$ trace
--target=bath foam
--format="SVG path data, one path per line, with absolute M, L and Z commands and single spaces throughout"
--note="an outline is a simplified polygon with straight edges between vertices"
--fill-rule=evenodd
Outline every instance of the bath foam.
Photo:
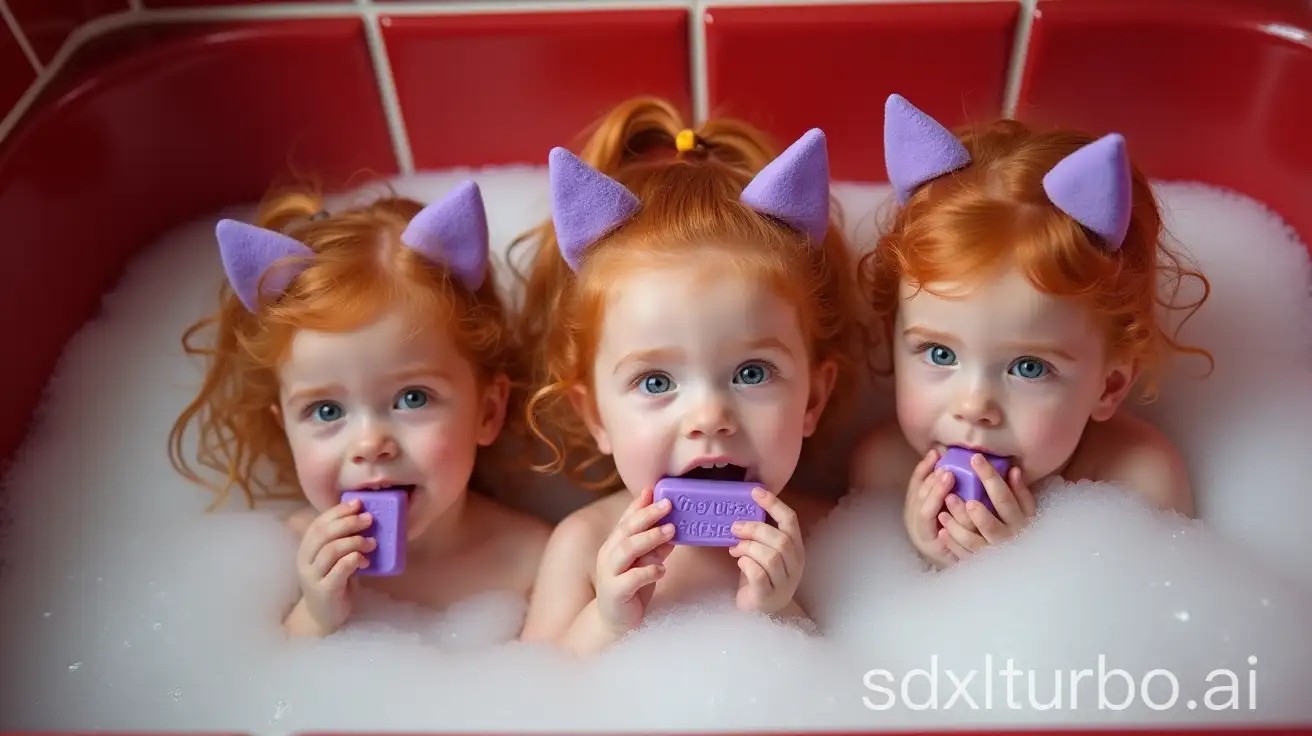
M 211 308 L 221 273 L 211 228 L 219 216 L 248 216 L 251 208 L 238 208 L 177 229 L 134 262 L 99 316 L 70 342 L 42 408 L 43 423 L 16 459 L 6 481 L 12 523 L 0 544 L 1 728 L 234 730 L 278 734 L 319 729 L 454 730 L 925 728 L 988 724 L 1182 724 L 1308 722 L 1312 711 L 1305 689 L 1312 672 L 1303 643 L 1312 622 L 1312 542 L 1298 515 L 1312 470 L 1312 344 L 1307 328 L 1309 261 L 1301 245 L 1259 204 L 1211 188 L 1159 184 L 1171 228 L 1212 279 L 1213 301 L 1185 327 L 1182 339 L 1208 347 L 1218 363 L 1213 377 L 1197 383 L 1198 361 L 1173 364 L 1156 403 L 1140 408 L 1179 442 L 1195 479 L 1201 523 L 1152 511 L 1117 488 L 1087 484 L 1051 489 L 1025 536 L 942 574 L 926 573 L 902 538 L 895 489 L 863 489 L 847 499 L 808 543 L 807 577 L 800 595 L 826 636 L 733 610 L 731 595 L 650 613 L 647 626 L 592 663 L 578 663 L 544 647 L 513 643 L 525 604 L 505 595 L 478 596 L 440 615 L 367 594 L 350 625 L 324 642 L 285 641 L 277 622 L 296 597 L 293 541 L 273 510 L 249 513 L 239 504 L 205 515 L 210 496 L 174 475 L 163 449 L 168 428 L 198 381 L 198 367 L 178 354 L 181 330 Z M 498 248 L 546 215 L 546 176 L 541 169 L 478 172 Z M 871 211 L 890 195 L 887 187 L 837 186 L 856 243 L 870 243 Z M 443 174 L 397 182 L 398 191 L 431 201 L 462 177 Z M 659 696 L 631 685 L 634 671 L 663 684 Z M 1126 692 L 1120 670 L 1133 679 L 1136 696 L 1120 711 Z M 1076 704 L 1070 703 L 1071 673 L 1084 671 Z M 937 672 L 937 708 L 928 706 L 930 671 Z M 541 481 L 524 485 L 524 499 L 541 499 Z M 1169 672 L 1180 686 L 1174 706 L 1157 711 L 1171 696 Z M 1097 702 L 1100 655 L 1108 707 Z M 1066 698 L 1048 709 L 1058 675 Z M 1234 684 L 1235 709 L 1216 710 Z

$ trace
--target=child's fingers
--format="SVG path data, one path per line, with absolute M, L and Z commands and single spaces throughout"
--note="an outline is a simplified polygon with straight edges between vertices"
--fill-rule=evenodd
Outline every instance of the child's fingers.
M 789 566 L 783 555 L 776 549 L 754 540 L 743 540 L 729 550 L 732 555 L 739 558 L 746 557 L 756 562 L 759 567 L 765 571 L 772 586 L 779 588 L 785 587 L 790 575 L 793 571 Z
M 931 448 L 916 466 L 913 470 L 908 486 L 918 497 L 923 497 L 925 490 L 925 483 L 932 473 L 935 465 L 938 460 L 938 455 L 937 451 Z
M 944 506 L 945 499 L 951 491 L 955 480 L 954 476 L 949 472 L 945 470 L 933 474 L 925 480 L 927 491 L 917 502 L 918 506 L 915 514 L 917 527 L 915 531 L 917 538 L 924 542 L 932 541 L 936 537 L 938 529 L 937 518 Z
M 750 585 L 757 588 L 763 599 L 770 591 L 771 587 L 770 577 L 764 568 L 754 559 L 748 556 L 738 557 L 738 565 Z
M 630 537 L 649 529 L 666 516 L 672 508 L 669 499 L 663 499 L 659 502 L 636 508 L 622 516 L 616 526 L 614 533 L 615 537 L 619 539 Z
M 971 460 L 972 469 L 977 473 L 988 496 L 1002 521 L 1010 525 L 1019 526 L 1023 524 L 1023 519 L 1019 513 L 1019 506 L 1014 495 L 1005 480 L 1001 477 L 993 466 L 979 454 L 974 454 Z
M 633 567 L 615 578 L 615 591 L 618 599 L 622 602 L 626 602 L 632 599 L 642 589 L 659 581 L 665 573 L 666 567 L 662 564 Z
M 334 541 L 356 535 L 368 529 L 374 518 L 367 511 L 360 514 L 331 519 L 315 527 L 308 529 L 302 546 L 304 558 L 314 559 L 322 548 Z
M 795 512 L 775 494 L 763 488 L 752 489 L 752 496 L 758 504 L 776 523 L 779 530 L 796 541 L 800 541 L 802 536 L 799 522 Z
M 971 550 L 965 548 L 954 540 L 946 528 L 939 530 L 938 536 L 938 540 L 944 547 L 955 561 L 959 561 L 964 559 L 972 554 Z
M 352 552 L 367 553 L 376 548 L 377 544 L 376 539 L 359 536 L 352 536 L 331 541 L 320 549 L 311 566 L 311 571 L 316 578 L 325 578 L 329 572 L 343 558 L 350 556 Z
M 641 557 L 650 553 L 659 546 L 667 542 L 673 537 L 675 529 L 673 524 L 665 524 L 658 527 L 647 530 L 621 540 L 613 546 L 612 551 L 608 558 L 606 571 L 612 575 L 618 576 L 633 565 Z
M 368 559 L 363 553 L 354 552 L 339 558 L 324 577 L 324 584 L 330 590 L 339 590 L 344 589 L 351 576 L 356 570 L 368 567 Z
M 963 548 L 972 552 L 977 552 L 987 544 L 983 537 L 964 528 L 950 515 L 946 513 L 941 513 L 939 519 L 940 523 L 954 541 Z
M 730 548 L 731 554 L 735 548 L 741 552 L 745 550 L 745 541 L 753 541 L 767 549 L 771 555 L 778 554 L 788 574 L 800 575 L 803 564 L 803 552 L 800 541 L 788 536 L 781 530 L 760 522 L 736 522 L 734 526 L 734 534 L 742 541 Z M 759 553 L 752 556 L 759 561 L 766 561 Z
M 1010 484 L 1021 511 L 1026 519 L 1032 519 L 1036 514 L 1036 501 L 1030 489 L 1023 483 L 1022 472 L 1020 468 L 1014 466 L 1010 471 L 1009 476 Z
M 965 510 L 977 530 L 989 544 L 997 544 L 1007 540 L 1014 536 L 1011 528 L 1000 521 L 979 501 L 969 501 L 965 506 Z
M 977 528 L 966 510 L 966 504 L 960 497 L 955 494 L 950 494 L 946 496 L 944 505 L 953 518 L 966 530 L 972 532 L 976 532 Z

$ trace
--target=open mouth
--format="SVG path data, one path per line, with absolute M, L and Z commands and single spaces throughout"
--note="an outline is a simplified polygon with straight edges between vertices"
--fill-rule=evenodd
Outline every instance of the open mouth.
M 408 496 L 412 494 L 416 487 L 416 484 L 400 484 L 396 485 L 370 485 L 362 486 L 356 489 L 359 492 L 404 491 Z
M 722 481 L 741 482 L 746 479 L 747 469 L 741 466 L 725 463 L 714 463 L 696 467 L 681 475 L 680 478 Z

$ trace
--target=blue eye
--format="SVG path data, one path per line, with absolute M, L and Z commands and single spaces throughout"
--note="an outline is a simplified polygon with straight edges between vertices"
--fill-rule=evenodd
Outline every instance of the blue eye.
M 929 344 L 926 349 L 929 359 L 933 364 L 940 366 L 950 366 L 956 363 L 956 356 L 954 351 L 944 346 L 936 344 Z
M 664 374 L 653 373 L 645 376 L 640 379 L 638 384 L 640 388 L 644 393 L 653 394 L 661 394 L 673 389 L 673 383 L 671 378 Z
M 327 401 L 323 401 L 315 404 L 310 407 L 309 415 L 319 421 L 326 422 L 333 422 L 343 417 L 344 411 L 342 407 L 335 402 Z
M 736 383 L 751 385 L 758 385 L 767 381 L 771 374 L 769 367 L 759 362 L 751 362 L 740 367 L 734 379 Z
M 1032 380 L 1039 379 L 1046 375 L 1049 371 L 1047 364 L 1039 359 L 1030 357 L 1026 357 L 1014 362 L 1009 372 L 1022 378 Z
M 426 391 L 419 389 L 408 389 L 402 393 L 394 408 L 403 409 L 418 409 L 426 406 L 429 400 L 429 396 Z

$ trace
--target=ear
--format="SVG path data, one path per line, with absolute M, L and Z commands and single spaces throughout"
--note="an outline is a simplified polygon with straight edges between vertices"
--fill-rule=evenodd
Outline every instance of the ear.
M 837 373 L 837 365 L 832 361 L 824 361 L 815 368 L 812 375 L 809 396 L 803 424 L 803 437 L 809 437 L 813 435 L 830 397 L 836 381 Z
M 276 403 L 270 405 L 269 409 L 274 417 L 276 423 L 285 430 L 285 426 L 283 422 L 283 417 L 280 406 Z
M 602 424 L 593 399 L 585 387 L 581 386 L 574 386 L 569 393 L 570 401 L 577 414 L 581 417 L 598 448 L 603 455 L 610 455 L 612 451 L 609 435 Z
M 1138 377 L 1140 369 L 1133 361 L 1124 361 L 1110 364 L 1105 375 L 1101 394 L 1090 416 L 1092 420 L 1101 422 L 1111 418 L 1128 395 Z
M 497 374 L 488 384 L 484 391 L 480 408 L 476 433 L 476 440 L 479 446 L 490 446 L 499 435 L 503 427 L 507 408 L 509 392 L 509 381 L 507 376 L 503 374 Z

